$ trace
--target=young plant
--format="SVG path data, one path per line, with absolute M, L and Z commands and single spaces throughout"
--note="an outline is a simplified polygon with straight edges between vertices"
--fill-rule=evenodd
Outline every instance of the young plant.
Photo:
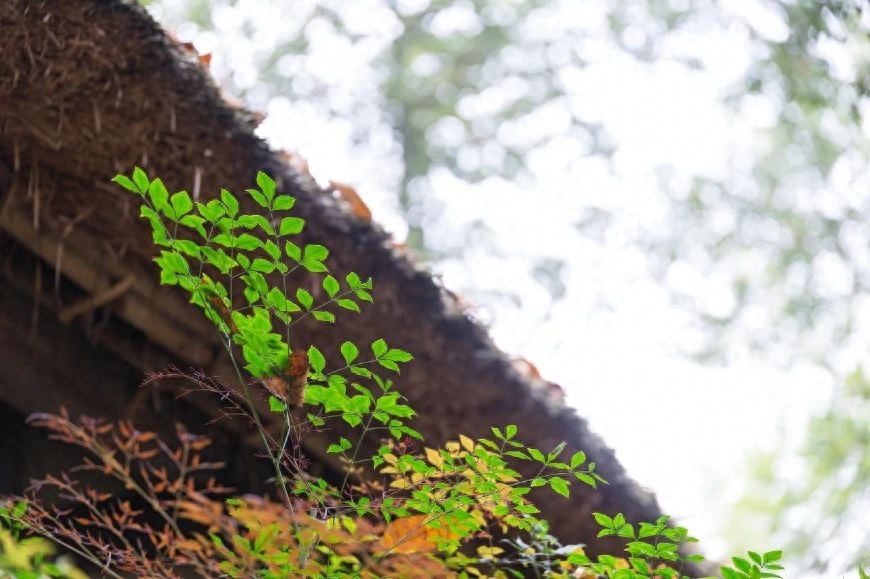
M 568 498 L 572 484 L 595 486 L 606 483 L 581 451 L 564 458 L 564 442 L 547 452 L 522 444 L 515 425 L 492 429 L 493 437 L 474 439 L 461 435 L 439 448 L 420 447 L 421 436 L 410 422 L 416 414 L 392 382 L 412 355 L 380 338 L 364 347 L 346 340 L 334 355 L 299 340 L 294 331 L 302 319 L 331 324 L 339 311 L 359 312 L 372 299 L 372 281 L 352 272 L 334 276 L 327 264 L 327 247 L 297 242 L 306 222 L 290 212 L 296 199 L 276 191 L 276 182 L 262 171 L 242 202 L 227 189 L 208 202 L 194 202 L 186 192 L 169 193 L 161 181 L 136 168 L 130 176 L 118 175 L 113 181 L 140 198 L 142 217 L 150 223 L 162 284 L 179 286 L 214 325 L 236 374 L 232 385 L 197 371 L 170 370 L 150 376 L 146 383 L 165 378 L 184 378 L 192 389 L 215 393 L 229 416 L 245 416 L 254 426 L 274 475 L 276 503 L 271 496 L 235 496 L 215 481 L 222 464 L 206 461 L 201 453 L 211 443 L 179 426 L 171 443 L 127 423 L 109 424 L 83 417 L 76 422 L 65 415 L 37 415 L 32 421 L 63 442 L 81 447 L 89 455 L 75 471 L 109 479 L 126 490 L 127 498 L 117 497 L 67 473 L 36 482 L 29 492 L 30 508 L 9 518 L 15 524 L 51 539 L 101 568 L 107 576 L 177 577 L 184 573 L 207 577 L 457 576 L 462 577 L 560 577 L 683 578 L 680 565 L 702 557 L 680 554 L 680 547 L 694 539 L 664 518 L 634 527 L 621 516 L 596 515 L 602 533 L 627 538 L 626 559 L 603 556 L 592 562 L 578 545 L 561 546 L 526 496 L 540 486 Z M 309 474 L 304 449 L 305 438 L 314 428 L 323 431 L 337 425 L 356 434 L 336 436 L 325 452 L 339 456 L 345 472 L 331 480 Z M 748 571 L 736 560 L 728 579 L 776 569 L 769 553 L 756 562 L 751 553 Z M 50 507 L 39 494 L 46 489 L 65 497 L 66 508 Z M 533 465 L 531 477 L 519 474 L 521 464 Z M 374 444 L 378 451 L 367 457 L 364 443 Z
M 413 544 L 411 536 L 437 537 L 438 551 L 453 555 L 472 537 L 495 525 L 524 532 L 541 523 L 524 497 L 533 487 L 546 486 L 566 497 L 572 480 L 593 486 L 603 481 L 579 452 L 567 463 L 557 461 L 565 444 L 545 453 L 515 440 L 516 426 L 493 430 L 497 440 L 472 440 L 463 436 L 443 449 L 425 449 L 423 456 L 413 452 L 409 440 L 423 438 L 408 422 L 415 414 L 383 371 L 397 373 L 413 356 L 379 338 L 370 344 L 371 356 L 362 356 L 358 345 L 346 340 L 340 347 L 341 365 L 328 369 L 326 354 L 313 345 L 292 347 L 294 326 L 305 318 L 333 324 L 337 309 L 359 312 L 363 303 L 372 301 L 372 282 L 352 272 L 340 277 L 332 276 L 325 262 L 330 251 L 318 244 L 299 245 L 295 240 L 305 227 L 304 219 L 290 214 L 296 199 L 277 193 L 275 182 L 264 173 L 257 174 L 257 188 L 246 191 L 256 213 L 242 213 L 240 201 L 228 190 L 206 203 L 194 203 L 185 192 L 169 193 L 159 179 L 151 179 L 138 167 L 130 177 L 116 176 L 115 182 L 142 198 L 142 217 L 149 221 L 155 244 L 162 248 L 156 262 L 161 268 L 161 283 L 181 286 L 216 326 L 236 370 L 237 387 L 242 396 L 237 408 L 253 420 L 273 465 L 279 490 L 288 510 L 294 514 L 294 498 L 315 506 L 314 512 L 325 521 L 368 516 L 387 523 L 388 538 L 396 534 L 398 518 L 414 522 L 405 538 L 382 541 L 383 551 L 373 556 L 378 561 Z M 326 451 L 340 456 L 347 469 L 339 485 L 312 478 L 300 469 L 302 440 L 310 428 L 322 428 L 338 420 L 360 432 L 354 441 L 341 436 Z M 265 426 L 252 387 L 257 380 L 269 392 L 268 409 L 282 418 L 283 428 L 279 437 L 273 437 Z M 292 284 L 300 270 L 314 277 L 325 298 L 317 304 L 310 285 Z M 507 461 L 538 462 L 538 474 L 526 481 Z M 374 457 L 360 456 L 364 440 L 376 433 L 381 445 Z M 384 490 L 364 477 L 374 469 L 393 479 Z M 292 409 L 305 403 L 305 418 L 297 420 Z

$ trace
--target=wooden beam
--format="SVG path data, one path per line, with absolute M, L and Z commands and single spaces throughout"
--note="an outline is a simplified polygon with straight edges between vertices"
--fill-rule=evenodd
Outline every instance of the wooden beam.
M 115 354 L 122 360 L 143 372 L 159 371 L 172 364 L 189 365 L 207 372 L 238 392 L 235 369 L 215 337 L 217 333 L 208 321 L 209 337 L 204 338 L 185 327 L 176 325 L 162 331 L 158 324 L 167 323 L 165 315 L 159 314 L 152 306 L 154 322 L 137 328 L 145 335 L 140 337 L 131 335 L 117 324 L 108 324 L 93 336 L 93 341 Z M 108 305 L 126 321 L 132 321 L 128 314 L 141 312 L 149 306 L 140 301 L 131 307 L 129 300 L 142 300 L 139 296 L 123 295 L 131 293 L 136 277 L 131 273 L 119 283 L 110 285 L 102 281 L 105 277 L 90 261 L 80 257 L 74 245 L 64 248 L 63 274 L 79 286 L 79 280 L 98 280 L 89 284 L 100 292 L 82 299 L 60 312 L 43 302 L 42 307 L 54 314 L 42 317 L 57 318 L 64 324 L 87 309 Z M 24 414 L 64 406 L 69 407 L 72 414 L 85 413 L 112 418 L 130 418 L 141 410 L 137 405 L 142 399 L 127 391 L 122 408 L 116 404 L 103 408 L 90 405 L 93 398 L 102 399 L 102 394 L 74 390 L 71 397 L 64 393 L 58 393 L 58 404 L 48 407 L 38 389 L 31 389 L 32 398 L 23 395 L 10 384 L 6 388 L 0 383 L 0 399 L 7 399 Z M 339 473 L 343 467 L 337 456 L 326 453 L 327 436 L 312 432 L 306 437 L 305 448 L 316 460 Z M 4 349 L 2 342 L 22 333 L 20 328 L 4 327 L 0 323 L 0 358 L 21 360 L 23 377 L 34 366 L 45 366 L 44 362 L 11 350 Z M 50 234 L 44 227 L 38 235 L 21 244 L 51 263 Z M 204 396 L 189 397 L 191 404 L 215 420 L 223 415 L 223 410 L 215 398 Z M 243 438 L 249 447 L 258 448 L 262 443 L 246 424 L 226 420 L 226 426 Z M 282 422 L 273 416 L 265 400 L 254 402 L 266 428 L 276 432 Z M 182 352 L 174 351 L 166 337 L 182 331 L 191 331 L 184 336 L 186 342 L 198 341 L 198 350 L 187 348 Z M 53 363 L 61 374 L 49 376 L 31 376 L 28 380 L 51 386 L 64 383 L 59 376 L 65 374 L 64 363 L 55 359 Z M 28 285 L 26 269 L 15 266 L 13 272 L 7 272 L 12 287 L 18 287 L 21 293 Z M 17 226 L 26 233 L 33 231 L 29 221 L 9 219 L 10 211 L 6 217 L 0 217 L 0 227 L 8 228 L 10 223 Z M 186 359 L 183 353 L 192 351 L 209 363 L 201 364 L 195 359 Z M 19 310 L 22 299 L 5 300 Z M 167 384 L 179 394 L 183 392 L 181 385 Z M 29 296 L 34 305 L 39 304 L 40 296 Z M 127 382 L 134 385 L 142 380 L 140 375 Z M 58 332 L 54 321 L 47 333 Z M 88 357 L 93 354 L 83 352 L 77 355 Z M 111 303 L 120 297 L 122 303 Z M 61 330 L 62 335 L 73 330 Z
M 120 282 L 112 286 L 102 293 L 95 294 L 61 310 L 57 316 L 62 323 L 67 324 L 72 320 L 80 315 L 103 306 L 115 300 L 124 294 L 132 287 L 135 280 L 135 276 L 129 275 Z
M 104 261 L 97 263 L 87 258 L 85 253 L 78 251 L 75 237 L 63 239 L 45 227 L 38 231 L 34 230 L 29 218 L 17 207 L 7 207 L 6 212 L 0 216 L 0 228 L 4 229 L 23 245 L 47 262 L 61 268 L 62 273 L 78 285 L 94 295 L 104 295 L 121 279 L 134 278 L 131 290 L 112 307 L 114 311 L 159 344 L 194 366 L 208 369 L 214 362 L 215 334 L 207 320 L 191 321 L 193 315 L 198 314 L 167 291 L 156 291 L 152 282 L 146 280 L 140 275 Z

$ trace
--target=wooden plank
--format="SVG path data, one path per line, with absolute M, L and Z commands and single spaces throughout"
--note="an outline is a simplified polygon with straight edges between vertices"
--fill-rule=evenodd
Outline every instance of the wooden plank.
M 16 365 L 6 376 L 16 376 L 14 381 L 0 382 L 0 400 L 6 400 L 23 414 L 42 411 L 55 411 L 62 406 L 67 407 L 73 415 L 86 414 L 112 419 L 141 417 L 143 409 L 140 405 L 145 398 L 136 394 L 132 386 L 141 382 L 142 374 L 126 378 L 124 383 L 94 373 L 93 368 L 81 372 L 75 364 L 95 364 L 97 368 L 114 366 L 122 362 L 143 372 L 159 371 L 174 363 L 178 364 L 180 356 L 158 340 L 149 344 L 147 330 L 139 329 L 146 336 L 139 336 L 126 330 L 116 321 L 105 325 L 89 339 L 82 336 L 80 329 L 59 323 L 56 310 L 40 296 L 27 293 L 31 288 L 28 281 L 36 272 L 19 261 L 5 272 L 9 283 L 3 285 L 10 294 L 0 297 L 16 316 L 9 315 L 0 308 L 0 359 L 16 360 Z M 210 361 L 209 365 L 199 365 L 189 359 L 182 361 L 219 379 L 234 390 L 239 391 L 235 369 L 220 345 L 203 340 L 202 347 L 209 350 L 202 355 Z M 312 433 L 306 437 L 305 448 L 317 460 L 336 472 L 341 472 L 343 466 L 336 456 L 325 453 L 328 440 L 322 435 Z M 222 418 L 224 411 L 215 395 L 187 396 L 188 402 L 213 419 Z M 221 425 L 242 437 L 247 447 L 258 448 L 263 444 L 248 424 L 238 420 L 224 420 Z M 281 421 L 269 409 L 265 399 L 257 399 L 255 403 L 265 427 L 274 432 L 280 429 Z M 34 308 L 41 303 L 46 315 L 39 316 L 41 326 L 30 333 L 25 330 L 29 322 L 31 308 L 22 307 L 22 303 L 31 303 Z M 64 265 L 74 265 L 79 274 L 89 273 L 75 253 L 67 250 Z M 161 388 L 179 396 L 184 392 L 184 384 L 165 382 Z M 97 345 L 118 356 L 109 362 L 101 358 Z M 73 354 L 62 355 L 70 349 L 65 341 L 72 334 Z M 29 383 L 41 386 L 24 390 L 18 386 Z M 84 377 L 84 382 L 67 380 L 67 376 Z M 92 298 L 88 297 L 76 303 L 89 302 Z M 111 390 L 103 391 L 102 386 L 110 385 Z M 188 340 L 200 339 L 195 336 L 188 336 Z
M 62 273 L 81 287 L 95 294 L 107 293 L 120 279 L 132 276 L 135 281 L 131 291 L 111 307 L 114 311 L 153 340 L 185 361 L 198 367 L 209 368 L 214 362 L 214 332 L 205 320 L 201 323 L 183 324 L 185 315 L 179 313 L 179 308 L 165 291 L 158 303 L 156 293 L 148 300 L 143 295 L 143 288 L 153 288 L 153 283 L 142 279 L 136 272 L 126 271 L 105 263 L 95 263 L 78 251 L 76 245 L 67 240 L 63 240 L 45 228 L 39 231 L 34 230 L 28 218 L 17 208 L 11 207 L 0 217 L 0 226 L 8 232 L 18 241 L 48 263 L 61 265 Z M 113 275 L 122 274 L 119 278 L 112 279 Z M 163 306 L 163 297 L 167 303 Z

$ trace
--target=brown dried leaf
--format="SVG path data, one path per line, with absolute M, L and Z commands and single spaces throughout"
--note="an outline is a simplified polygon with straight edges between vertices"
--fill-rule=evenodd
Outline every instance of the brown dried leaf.
M 334 181 L 330 181 L 330 188 L 339 194 L 340 198 L 349 204 L 352 214 L 362 220 L 368 222 L 372 220 L 372 215 L 371 211 L 361 198 L 355 189 L 348 184 Z
M 393 520 L 387 527 L 384 532 L 381 543 L 382 551 L 398 554 L 421 553 L 430 553 L 436 550 L 439 539 L 455 539 L 459 537 L 445 528 L 430 528 L 425 525 L 427 515 L 414 515 Z

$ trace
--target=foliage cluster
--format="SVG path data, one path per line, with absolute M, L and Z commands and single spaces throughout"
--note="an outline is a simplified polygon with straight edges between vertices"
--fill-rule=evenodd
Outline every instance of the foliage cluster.
M 2 508 L 4 529 L 0 569 L 17 577 L 78 576 L 45 562 L 42 539 L 5 540 L 24 529 L 52 540 L 101 569 L 106 576 L 180 577 L 183 572 L 205 577 L 374 576 L 549 577 L 680 578 L 684 564 L 704 559 L 684 551 L 696 539 L 664 517 L 654 522 L 629 523 L 621 514 L 594 513 L 602 537 L 612 535 L 626 539 L 625 553 L 591 560 L 580 545 L 559 544 L 526 494 L 541 486 L 568 498 L 573 483 L 594 487 L 606 483 L 582 451 L 564 457 L 565 443 L 545 452 L 520 442 L 516 426 L 492 427 L 492 437 L 473 439 L 463 435 L 439 448 L 425 447 L 410 422 L 415 413 L 392 382 L 413 356 L 379 338 L 364 348 L 346 340 L 334 356 L 295 341 L 294 326 L 305 318 L 333 324 L 337 310 L 359 312 L 362 303 L 372 301 L 372 283 L 351 272 L 335 278 L 325 263 L 329 253 L 323 245 L 294 243 L 306 223 L 290 213 L 296 199 L 277 193 L 275 181 L 261 172 L 256 187 L 246 190 L 253 213 L 242 212 L 240 199 L 226 189 L 209 202 L 194 202 L 186 192 L 169 193 L 161 182 L 137 168 L 130 177 L 119 175 L 114 181 L 141 199 L 141 216 L 150 222 L 162 284 L 181 286 L 217 329 L 236 371 L 235 385 L 195 372 L 169 371 L 149 377 L 148 382 L 170 377 L 187 379 L 193 388 L 218 394 L 229 416 L 245 416 L 256 430 L 274 474 L 275 493 L 268 496 L 238 496 L 217 481 L 222 464 L 205 458 L 210 441 L 179 425 L 171 442 L 126 422 L 111 424 L 95 419 L 43 414 L 31 417 L 32 424 L 47 429 L 52 438 L 86 451 L 82 463 L 65 473 L 36 481 L 25 498 Z M 343 423 L 356 430 L 355 440 L 340 436 L 327 449 L 344 464 L 344 472 L 333 481 L 308 472 L 302 443 L 306 435 Z M 726 579 L 777 577 L 779 551 L 737 558 L 721 571 Z M 361 452 L 365 439 L 374 439 L 378 451 L 367 457 Z M 298 283 L 297 271 L 317 280 L 315 285 Z M 533 465 L 532 476 L 521 475 L 522 464 Z M 60 507 L 47 497 L 63 497 Z
M 637 129 L 626 139 L 622 121 L 645 116 L 666 122 L 667 112 L 645 114 L 645 92 L 626 90 L 616 70 L 628 62 L 642 79 L 645 71 L 719 83 L 730 127 L 743 126 L 753 137 L 695 163 L 678 147 L 660 156 L 649 182 L 660 193 L 665 219 L 637 228 L 633 211 L 594 200 L 572 215 L 585 243 L 623 237 L 670 289 L 674 299 L 706 331 L 683 346 L 706 358 L 765 351 L 775 363 L 818 357 L 841 383 L 864 358 L 863 314 L 870 277 L 867 183 L 869 78 L 867 4 L 853 0 L 803 1 L 772 0 L 744 6 L 708 0 L 673 2 L 638 0 L 578 4 L 546 0 L 437 0 L 409 3 L 384 0 L 371 3 L 372 20 L 361 19 L 353 4 L 334 0 L 293 4 L 262 0 L 256 10 L 234 4 L 234 22 L 227 27 L 226 11 L 205 0 L 150 2 L 151 9 L 169 28 L 199 31 L 206 42 L 218 34 L 233 41 L 217 44 L 211 71 L 222 86 L 254 108 L 265 111 L 270 99 L 290 99 L 310 117 L 322 119 L 321 131 L 337 127 L 352 139 L 357 181 L 377 179 L 376 189 L 397 192 L 396 202 L 409 225 L 409 244 L 432 258 L 458 260 L 483 246 L 500 245 L 486 204 L 463 226 L 443 218 L 446 208 L 435 184 L 446 175 L 466 183 L 502 177 L 524 185 L 569 183 L 581 188 L 599 180 L 598 169 L 634 175 L 635 163 L 608 163 L 613 154 L 630 156 Z M 765 490 L 773 506 L 781 495 L 836 491 L 848 500 L 803 502 L 808 518 L 841 528 L 847 518 L 857 530 L 869 515 L 863 493 L 870 479 L 867 468 L 854 477 L 850 462 L 839 462 L 822 472 L 810 466 L 791 489 L 784 480 L 759 479 L 751 494 Z M 529 262 L 511 261 L 513 284 L 479 282 L 464 290 L 520 309 L 524 297 L 513 292 L 535 279 L 558 301 L 573 289 L 566 281 L 576 258 L 547 243 Z M 850 557 L 829 558 L 844 547 L 835 537 L 815 542 L 814 553 L 808 553 L 805 518 L 778 517 L 772 510 L 767 518 L 790 538 L 788 550 L 817 572 L 831 572 L 866 555 L 868 543 L 855 544 Z M 763 459 L 778 468 L 796 459 L 786 443 Z M 823 454 L 836 427 L 822 434 L 814 427 L 806 444 Z M 345 68 L 320 65 L 334 50 L 349 51 Z M 279 35 L 262 13 L 279 11 L 287 17 Z M 692 98 L 693 119 L 708 108 L 705 89 Z M 616 110 L 594 104 L 598 95 L 617 92 Z M 687 270 L 705 283 L 673 283 Z M 602 299 L 611 294 L 607 276 L 597 276 Z M 867 427 L 850 444 L 860 453 Z M 719 130 L 699 142 L 717 142 Z M 475 209 L 463 204 L 466 218 Z M 234 47 L 230 59 L 222 46 Z M 737 530 L 752 523 L 736 521 Z

